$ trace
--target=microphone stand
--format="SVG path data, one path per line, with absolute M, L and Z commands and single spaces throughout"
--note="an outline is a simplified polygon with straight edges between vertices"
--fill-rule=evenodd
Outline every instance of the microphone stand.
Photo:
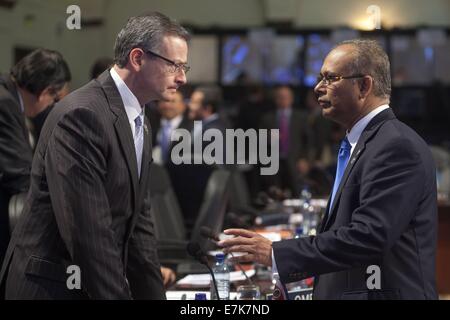
M 217 300 L 220 300 L 217 284 L 214 274 L 213 270 L 209 266 L 206 254 L 203 251 L 198 243 L 190 242 L 189 244 L 188 242 L 187 250 L 189 254 L 202 264 L 206 266 L 212 277 L 214 288 L 217 296 Z
M 200 234 L 207 239 L 214 243 L 215 246 L 218 247 L 217 242 L 221 240 L 220 239 L 218 235 L 209 228 L 209 227 L 204 226 L 200 228 Z M 252 281 L 248 276 L 242 266 L 237 260 L 236 263 L 239 269 L 243 274 L 250 285 L 255 285 Z M 234 259 L 235 257 L 231 251 L 230 254 Z
M 238 267 L 245 277 L 247 281 L 248 282 L 250 283 L 248 284 L 254 285 L 253 281 L 249 278 L 242 266 L 237 260 L 236 263 Z M 230 254 L 234 259 L 235 257 L 231 251 Z

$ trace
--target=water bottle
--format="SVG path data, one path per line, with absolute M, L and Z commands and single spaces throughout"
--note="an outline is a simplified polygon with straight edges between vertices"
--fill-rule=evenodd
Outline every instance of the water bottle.
M 217 290 L 219 295 L 219 299 L 217 297 L 213 281 L 211 278 L 211 287 L 210 291 L 211 295 L 211 300 L 225 300 L 229 300 L 230 286 L 230 274 L 229 269 L 225 261 L 225 257 L 223 253 L 218 253 L 220 254 L 216 254 L 216 262 L 212 270 L 214 274 L 217 286 Z
M 296 239 L 299 238 L 306 236 L 304 235 L 304 231 L 303 227 L 296 227 L 295 232 L 294 238 Z

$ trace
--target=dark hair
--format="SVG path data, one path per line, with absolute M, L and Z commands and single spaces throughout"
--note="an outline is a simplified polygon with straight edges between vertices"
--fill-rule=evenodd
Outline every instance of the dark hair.
M 201 92 L 204 96 L 201 104 L 202 108 L 206 109 L 207 107 L 211 108 L 212 112 L 215 113 L 219 111 L 219 107 L 222 102 L 222 89 L 218 86 L 214 85 L 210 85 L 208 86 L 202 86 L 195 89 L 195 91 Z
M 102 73 L 106 70 L 110 68 L 114 62 L 112 58 L 108 57 L 104 57 L 97 59 L 94 63 L 91 68 L 91 79 L 95 79 Z
M 26 90 L 35 95 L 39 95 L 42 91 L 48 87 L 55 91 L 62 89 L 65 84 L 71 80 L 71 74 L 68 66 L 59 52 L 40 48 L 33 51 L 18 62 L 11 70 L 11 75 L 18 86 Z
M 391 94 L 391 85 L 390 62 L 387 54 L 377 41 L 365 39 L 355 39 L 341 42 L 336 47 L 344 45 L 349 45 L 355 48 L 354 58 L 349 66 L 350 70 L 353 74 L 360 74 L 373 76 L 374 81 L 374 86 L 373 91 L 375 96 L 386 98 L 389 98 Z
M 127 23 L 117 36 L 114 49 L 115 54 L 114 61 L 119 67 L 123 67 L 127 64 L 129 54 L 133 48 L 138 48 L 158 52 L 161 44 L 165 36 L 173 36 L 181 38 L 187 41 L 189 40 L 189 34 L 181 25 L 162 14 L 157 12 L 153 12 L 148 14 L 130 18 Z

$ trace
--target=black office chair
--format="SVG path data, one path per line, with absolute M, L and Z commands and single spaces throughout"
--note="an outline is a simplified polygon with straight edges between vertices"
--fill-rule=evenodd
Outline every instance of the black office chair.
M 151 179 L 150 188 L 150 193 L 152 201 L 153 213 L 156 235 L 158 239 L 171 239 L 186 240 L 186 232 L 181 211 L 175 194 L 172 188 L 170 179 L 166 170 L 161 166 L 156 164 L 152 164 L 150 170 Z
M 210 241 L 206 241 L 200 232 L 200 228 L 203 226 L 210 228 L 213 232 L 218 233 L 222 230 L 225 214 L 227 209 L 227 205 L 229 200 L 231 171 L 219 169 L 213 172 L 209 178 L 202 204 L 191 235 L 191 241 L 199 243 L 204 250 L 209 250 L 214 249 L 214 245 Z
M 226 223 L 233 227 L 247 228 L 251 227 L 252 223 L 258 214 L 258 211 L 252 206 L 252 202 L 248 188 L 247 183 L 241 171 L 237 169 L 232 171 L 230 182 L 230 198 L 228 211 L 227 216 Z
M 213 231 L 217 232 L 221 231 L 228 201 L 229 183 L 230 173 L 225 170 L 217 170 L 212 173 L 208 181 L 203 201 L 190 238 L 187 237 L 187 230 L 185 229 L 183 217 L 179 208 L 177 200 L 172 188 L 169 177 L 165 169 L 161 166 L 156 164 L 152 164 L 151 169 L 151 180 L 150 187 L 152 207 L 159 259 L 161 263 L 177 269 L 177 274 L 193 273 L 200 272 L 207 272 L 203 266 L 193 262 L 193 260 L 187 253 L 186 249 L 188 241 L 195 241 L 199 243 L 205 251 L 213 248 L 212 243 L 203 238 L 200 233 L 200 227 L 205 226 L 210 227 Z
M 173 190 L 171 184 L 169 177 L 165 168 L 153 162 L 150 169 L 151 180 L 150 185 L 150 190 L 152 210 L 152 214 L 159 258 L 161 263 L 169 266 L 173 266 L 189 258 L 186 251 L 187 241 L 187 233 L 185 229 L 183 217 Z

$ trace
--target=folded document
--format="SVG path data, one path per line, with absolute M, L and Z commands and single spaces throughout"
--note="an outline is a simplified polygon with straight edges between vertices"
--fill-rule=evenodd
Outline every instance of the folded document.
M 194 274 L 188 275 L 177 282 L 177 285 L 188 285 L 192 286 L 205 287 L 209 286 L 211 277 L 209 273 L 205 274 Z M 230 282 L 244 281 L 246 280 L 245 275 L 241 272 L 243 271 L 232 271 L 234 272 L 230 272 Z M 251 277 L 255 275 L 255 270 L 254 269 L 246 271 L 247 277 Z

